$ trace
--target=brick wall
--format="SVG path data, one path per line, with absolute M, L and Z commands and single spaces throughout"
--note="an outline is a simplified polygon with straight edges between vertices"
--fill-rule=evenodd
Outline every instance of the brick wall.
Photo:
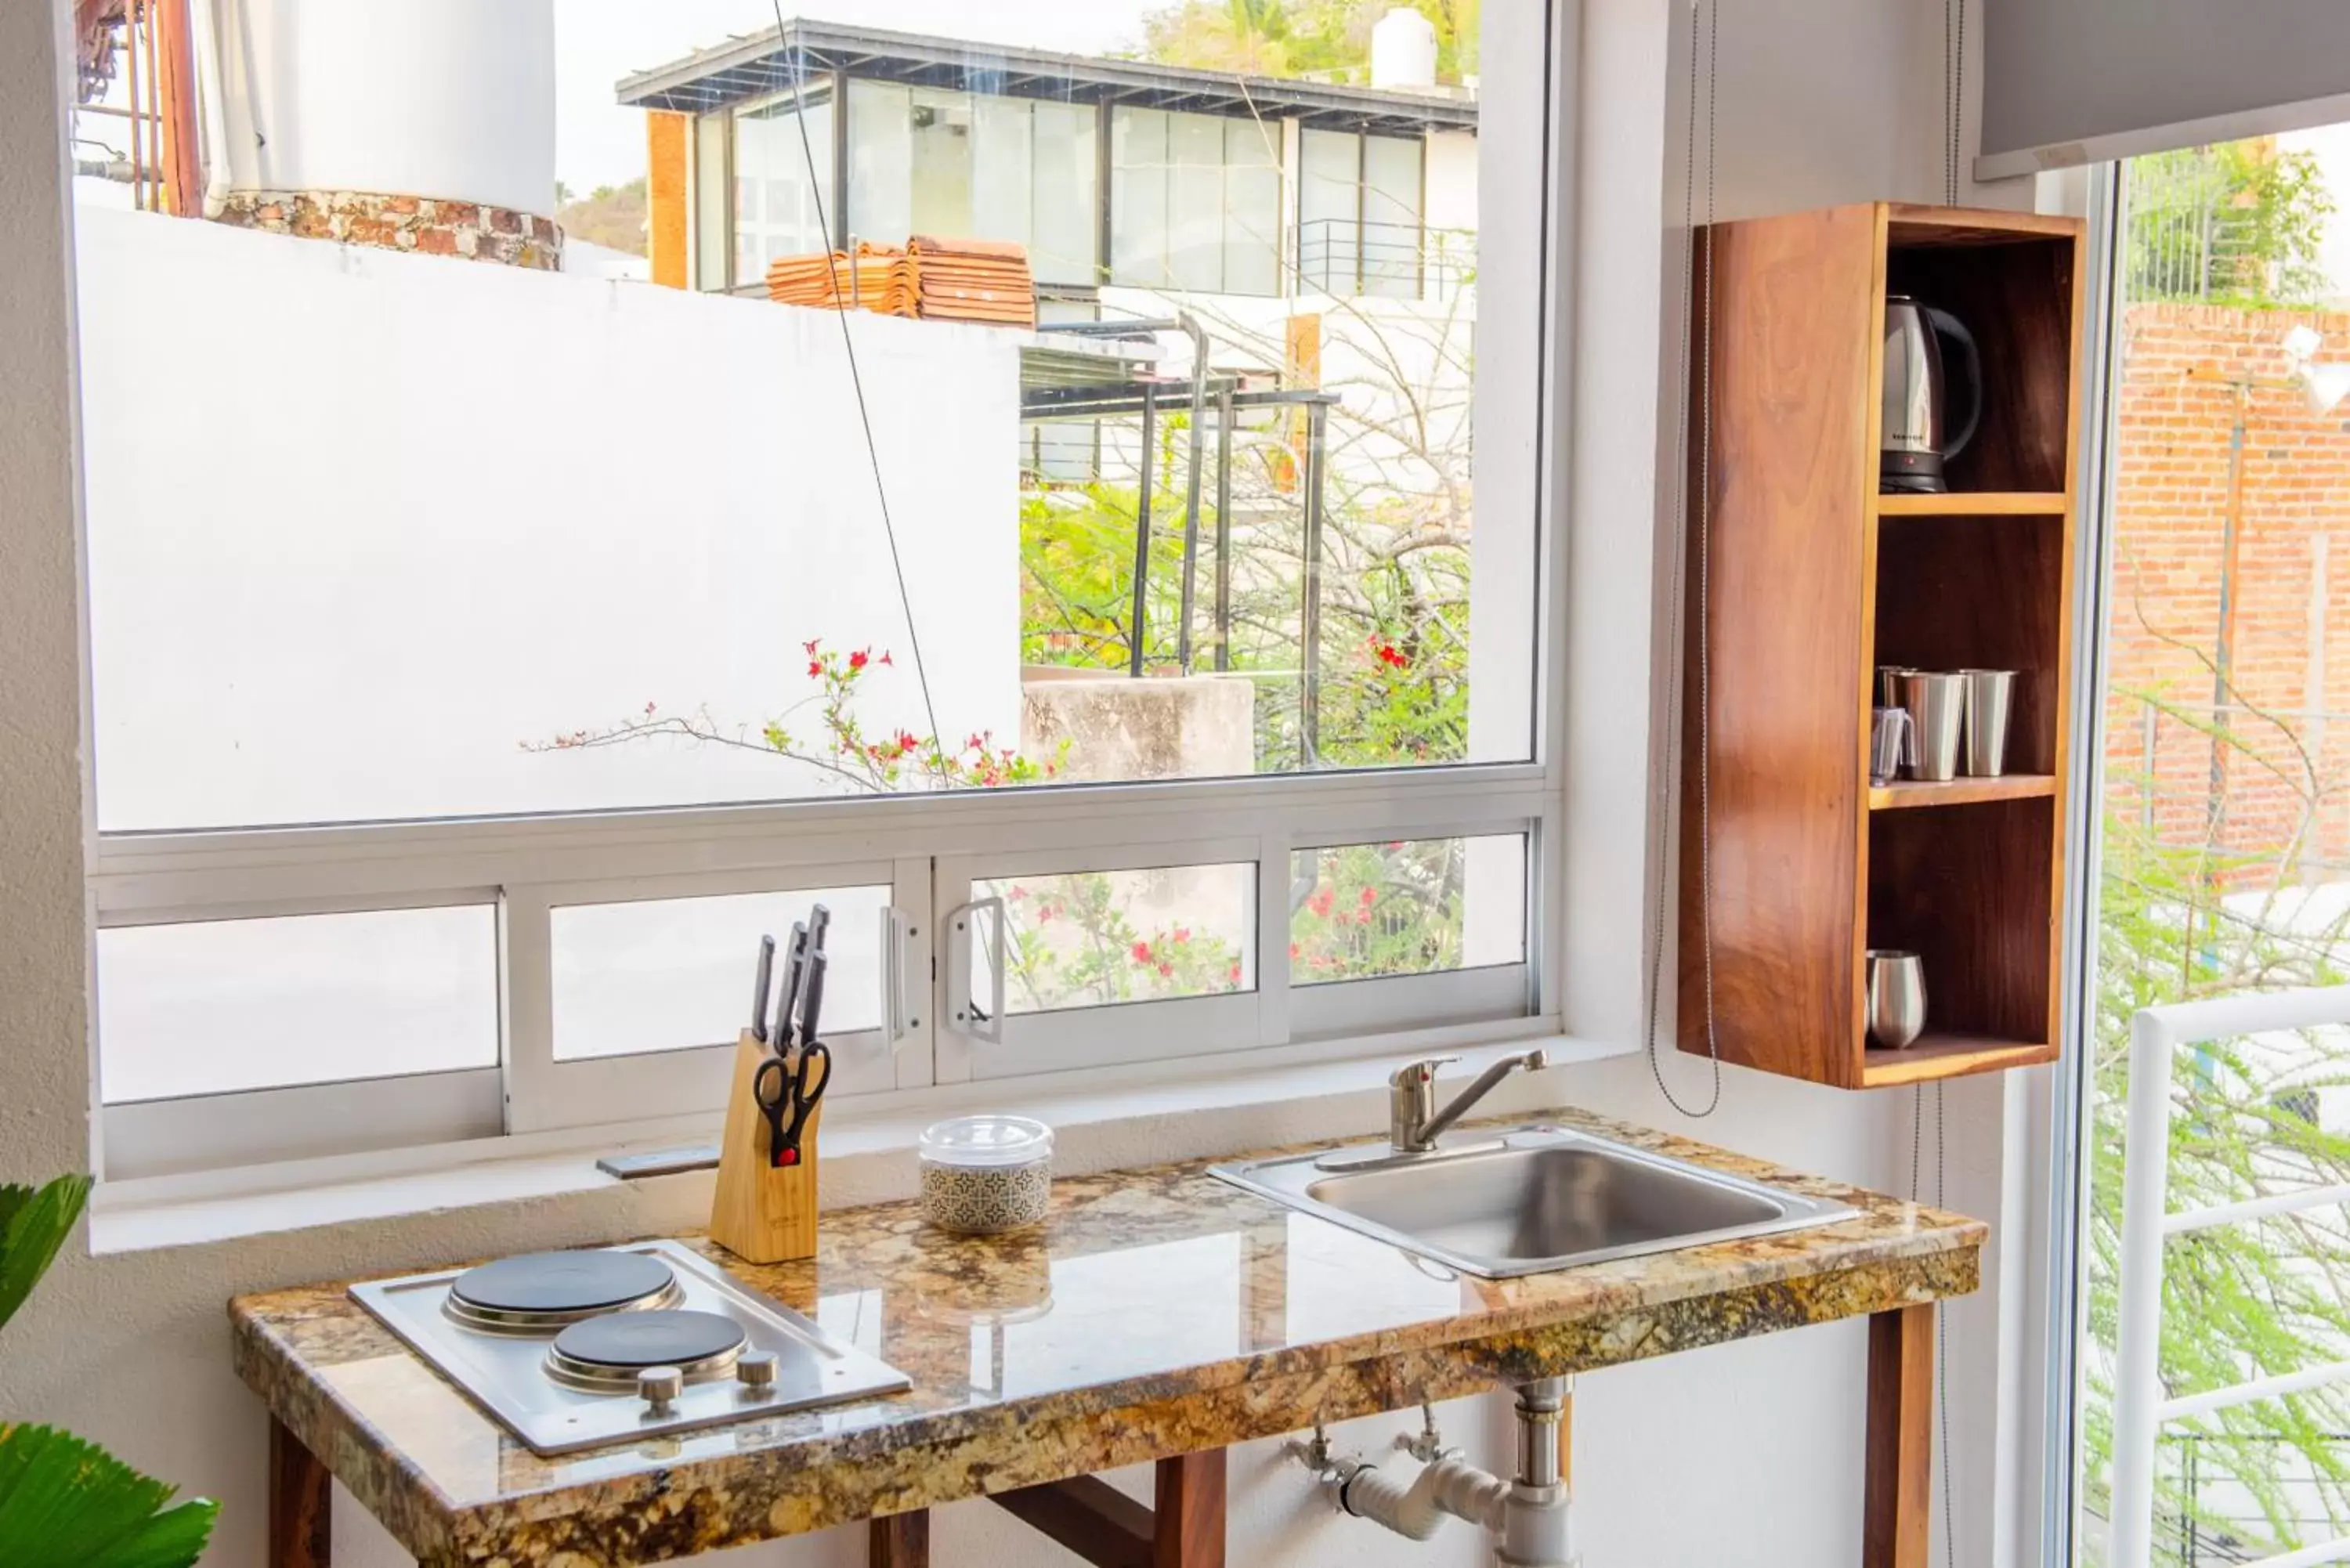
M 2209 829 L 2214 750 L 2207 727 L 2213 709 L 2226 521 L 2230 509 L 2230 450 L 2242 414 L 2237 568 L 2232 576 L 2232 700 L 2259 711 L 2229 712 L 2218 846 L 2246 859 L 2232 883 L 2269 882 L 2293 858 L 2293 842 L 2318 804 L 2314 833 L 2292 870 L 2315 880 L 2350 875 L 2350 405 L 2319 417 L 2286 381 L 2283 334 L 2304 322 L 2326 336 L 2328 359 L 2350 352 L 2350 315 L 2302 315 L 2204 306 L 2145 304 L 2127 307 L 2117 435 L 2116 545 L 2108 673 L 2107 800 L 2114 812 L 2152 824 L 2164 842 L 2200 843 Z M 2147 694 L 2187 711 L 2147 718 Z
M 219 220 L 224 223 L 296 236 L 496 263 L 535 270 L 560 271 L 563 232 L 552 218 L 476 202 L 365 192 L 235 191 L 229 193 Z

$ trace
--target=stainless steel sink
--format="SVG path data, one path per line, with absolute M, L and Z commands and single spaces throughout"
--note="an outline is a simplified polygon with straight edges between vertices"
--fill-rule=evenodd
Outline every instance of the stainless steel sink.
M 1591 1135 L 1549 1125 L 1492 1132 L 1452 1148 L 1401 1156 L 1378 1144 L 1215 1167 L 1211 1173 L 1252 1192 L 1482 1278 L 1513 1277 L 1834 1222 L 1856 1212 L 1850 1207 L 1774 1189 Z

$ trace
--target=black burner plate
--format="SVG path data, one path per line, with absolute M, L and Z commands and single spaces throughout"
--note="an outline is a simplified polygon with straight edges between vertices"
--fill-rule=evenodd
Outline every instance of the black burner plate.
M 514 1313 L 564 1313 L 622 1307 L 659 1293 L 671 1282 L 674 1273 L 666 1262 L 647 1254 L 611 1251 L 577 1251 L 519 1255 L 493 1262 L 465 1272 L 452 1283 L 452 1293 L 462 1302 L 486 1311 Z
M 656 1310 L 619 1314 L 584 1320 L 563 1328 L 553 1342 L 556 1355 L 581 1364 L 626 1369 L 661 1366 L 691 1366 L 737 1349 L 745 1337 L 743 1329 L 733 1318 L 718 1314 L 686 1310 Z

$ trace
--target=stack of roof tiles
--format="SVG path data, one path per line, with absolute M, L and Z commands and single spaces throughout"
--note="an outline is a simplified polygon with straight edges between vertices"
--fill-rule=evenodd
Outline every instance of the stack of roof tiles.
M 861 244 L 854 255 L 844 253 L 784 257 L 771 263 L 766 279 L 771 300 L 821 308 L 858 308 L 912 318 L 969 321 L 1028 327 L 1035 323 L 1034 285 L 1023 246 L 1014 243 L 914 236 L 904 250 Z

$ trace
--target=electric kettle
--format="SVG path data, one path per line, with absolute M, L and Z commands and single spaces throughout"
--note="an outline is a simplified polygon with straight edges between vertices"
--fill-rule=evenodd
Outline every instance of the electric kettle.
M 1980 356 L 1973 335 L 1951 314 L 1898 294 L 1886 299 L 1882 396 L 1880 489 L 1888 492 L 1944 492 L 1943 463 L 1964 449 L 1977 431 L 1982 410 L 1982 383 Z M 1948 409 L 1949 389 L 1941 346 L 1945 338 L 1956 344 L 1964 361 L 1968 404 L 1965 419 L 1951 434 Z

